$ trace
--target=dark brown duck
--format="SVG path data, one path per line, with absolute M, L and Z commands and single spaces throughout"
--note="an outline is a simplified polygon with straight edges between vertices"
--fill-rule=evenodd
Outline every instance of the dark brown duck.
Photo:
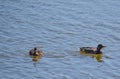
M 98 44 L 98 46 L 96 48 L 92 47 L 82 47 L 81 46 L 80 51 L 83 52 L 90 54 L 102 54 L 101 48 L 102 50 L 103 47 L 107 47 L 102 45 L 103 44 Z
M 41 50 L 36 47 L 34 48 L 29 51 L 29 55 L 32 56 L 42 56 L 43 55 Z

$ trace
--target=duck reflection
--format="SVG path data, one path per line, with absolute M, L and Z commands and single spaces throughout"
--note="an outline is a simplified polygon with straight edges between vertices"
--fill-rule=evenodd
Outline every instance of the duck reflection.
M 100 54 L 89 54 L 85 52 L 80 51 L 80 54 L 84 56 L 91 56 L 89 57 L 94 58 L 99 62 L 103 62 L 102 57 L 102 53 Z
M 31 56 L 32 60 L 32 61 L 37 62 L 39 59 L 40 58 L 42 57 L 36 56 Z

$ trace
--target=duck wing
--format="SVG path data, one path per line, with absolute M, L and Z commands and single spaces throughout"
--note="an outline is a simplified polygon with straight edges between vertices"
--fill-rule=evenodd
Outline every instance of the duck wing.
M 98 49 L 91 47 L 82 47 L 81 46 L 80 51 L 88 53 L 96 53 L 94 52 Z
M 34 49 L 31 49 L 29 52 L 30 55 L 34 55 Z

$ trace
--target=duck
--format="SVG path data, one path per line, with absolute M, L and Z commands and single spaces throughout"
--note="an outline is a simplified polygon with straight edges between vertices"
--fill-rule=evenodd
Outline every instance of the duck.
M 32 56 L 39 56 L 39 57 L 43 56 L 43 54 L 41 50 L 39 48 L 35 47 L 29 51 L 29 55 Z
M 107 47 L 101 44 L 97 44 L 99 45 L 95 48 L 96 47 L 82 47 L 80 48 L 80 52 L 84 52 L 88 54 L 102 54 L 102 53 L 101 49 L 105 47 Z

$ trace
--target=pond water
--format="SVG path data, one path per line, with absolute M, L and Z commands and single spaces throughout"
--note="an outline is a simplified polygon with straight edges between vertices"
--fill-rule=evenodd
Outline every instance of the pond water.
M 120 79 L 120 52 L 119 54 L 120 46 L 120 1 L 118 0 L 0 0 L 0 79 Z M 103 57 L 102 58 L 103 62 L 97 62 L 95 58 L 92 58 L 89 56 L 80 55 L 79 48 L 83 46 L 87 46 L 96 47 L 99 43 L 108 47 L 102 49 L 103 53 Z M 27 52 L 34 47 L 39 47 L 43 52 L 44 56 L 37 61 L 38 62 L 33 62 L 31 58 Z

